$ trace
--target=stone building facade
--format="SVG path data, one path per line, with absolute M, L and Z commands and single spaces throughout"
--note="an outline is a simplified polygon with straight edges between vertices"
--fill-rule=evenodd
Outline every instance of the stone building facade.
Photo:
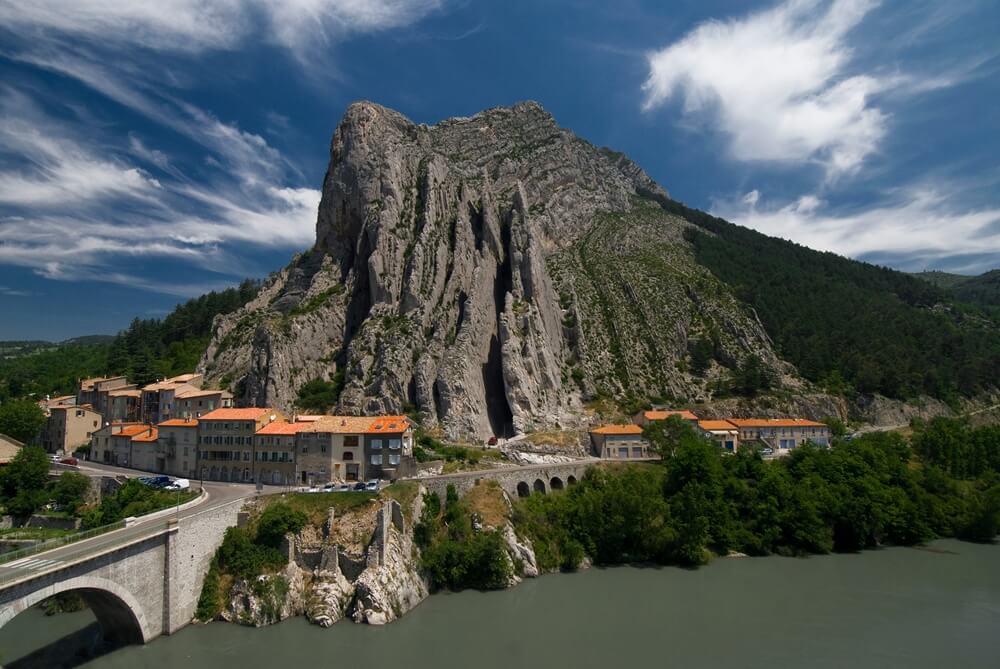
M 263 427 L 273 422 L 286 419 L 284 414 L 272 408 L 221 408 L 200 417 L 198 425 L 199 477 L 208 480 L 231 481 L 252 481 L 254 435 Z

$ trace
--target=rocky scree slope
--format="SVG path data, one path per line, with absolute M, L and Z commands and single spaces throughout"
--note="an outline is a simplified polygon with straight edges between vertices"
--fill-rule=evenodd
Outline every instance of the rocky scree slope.
M 778 358 L 755 314 L 697 262 L 683 232 L 690 224 L 651 202 L 668 195 L 626 156 L 593 146 L 561 127 L 536 103 L 522 103 L 428 126 L 414 124 L 396 112 L 368 102 L 350 105 L 333 138 L 318 216 L 316 245 L 274 276 L 245 308 L 216 320 L 212 340 L 200 365 L 211 382 L 230 383 L 242 403 L 292 409 L 298 387 L 314 377 L 342 382 L 338 412 L 397 412 L 412 407 L 455 439 L 578 424 L 584 397 L 600 392 L 610 395 L 700 397 L 723 370 L 755 354 L 774 375 L 794 385 L 793 369 Z M 709 369 L 691 370 L 689 353 L 694 338 L 712 338 L 715 354 Z

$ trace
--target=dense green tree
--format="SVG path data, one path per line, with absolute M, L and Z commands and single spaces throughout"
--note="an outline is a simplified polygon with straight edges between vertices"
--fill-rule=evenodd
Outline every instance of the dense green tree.
M 32 441 L 40 434 L 46 423 L 46 416 L 40 407 L 34 402 L 30 400 L 9 400 L 0 405 L 0 432 L 24 443 Z
M 21 448 L 9 464 L 0 471 L 0 486 L 8 513 L 17 516 L 29 515 L 49 501 L 46 487 L 50 465 L 48 457 L 44 450 L 35 446 L 26 446 Z
M 314 413 L 323 414 L 336 405 L 343 387 L 344 376 L 342 371 L 338 371 L 331 382 L 318 378 L 308 381 L 299 388 L 295 406 L 303 410 Z
M 287 504 L 281 503 L 270 504 L 261 515 L 257 524 L 256 543 L 276 548 L 280 546 L 282 541 L 287 533 L 295 533 L 302 529 L 307 521 L 306 515 L 301 511 L 296 510 Z
M 51 497 L 53 501 L 71 513 L 76 513 L 85 501 L 86 495 L 90 488 L 90 478 L 83 474 L 75 472 L 63 472 L 52 486 Z

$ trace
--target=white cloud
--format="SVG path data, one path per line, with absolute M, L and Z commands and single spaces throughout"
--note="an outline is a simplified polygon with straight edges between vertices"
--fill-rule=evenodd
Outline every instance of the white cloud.
M 963 208 L 954 203 L 965 198 L 955 196 L 964 189 L 953 186 L 948 195 L 939 187 L 919 185 L 886 193 L 881 201 L 860 211 L 838 210 L 814 195 L 805 195 L 790 203 L 769 206 L 763 197 L 751 205 L 743 199 L 739 204 L 721 203 L 712 209 L 716 214 L 769 235 L 792 240 L 817 250 L 828 251 L 851 257 L 862 257 L 876 253 L 887 256 L 928 258 L 952 256 L 1000 254 L 1000 207 Z
M 869 0 L 787 0 L 773 8 L 740 19 L 704 22 L 673 44 L 649 55 L 650 74 L 644 85 L 644 109 L 651 110 L 680 95 L 684 110 L 688 115 L 710 113 L 712 122 L 728 135 L 731 156 L 741 161 L 814 162 L 821 164 L 830 178 L 855 171 L 876 148 L 886 130 L 886 114 L 870 104 L 870 97 L 890 84 L 876 77 L 850 73 L 852 52 L 847 37 L 876 3 Z
M 140 0 L 109 2 L 105 0 L 34 0 L 30 2 L 0 2 L 0 23 L 14 30 L 34 30 L 43 34 L 56 33 L 106 43 L 135 45 L 155 50 L 197 53 L 202 51 L 233 49 L 258 36 L 297 53 L 310 44 L 324 44 L 353 32 L 368 32 L 397 27 L 413 21 L 441 6 L 439 0 L 160 0 L 153 2 Z
M 274 186 L 282 176 L 283 157 L 261 138 L 221 122 L 193 107 L 186 112 L 200 121 L 202 130 L 194 134 L 216 150 L 211 153 L 221 169 L 208 183 L 194 184 L 170 164 L 167 154 L 147 148 L 138 135 L 130 134 L 121 152 L 158 164 L 168 175 L 157 181 L 122 158 L 111 158 L 116 152 L 114 143 L 101 142 L 97 133 L 88 141 L 70 138 L 76 127 L 53 118 L 9 86 L 0 90 L 0 157 L 0 204 L 18 213 L 0 218 L 0 263 L 30 268 L 40 275 L 55 280 L 94 280 L 116 282 L 172 294 L 189 295 L 192 286 L 170 287 L 167 282 L 152 282 L 114 269 L 130 258 L 167 258 L 192 263 L 207 270 L 241 275 L 245 272 L 228 248 L 233 244 L 300 249 L 312 244 L 320 192 L 314 189 Z

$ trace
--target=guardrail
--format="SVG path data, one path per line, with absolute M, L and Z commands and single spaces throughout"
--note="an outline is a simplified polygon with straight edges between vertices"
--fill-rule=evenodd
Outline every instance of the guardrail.
M 111 524 L 56 538 L 43 541 L 28 547 L 14 551 L 0 554 L 0 565 L 66 545 L 98 536 L 105 533 L 125 527 L 125 519 Z
M 197 496 L 178 506 L 171 506 L 137 517 L 131 517 L 109 524 L 60 537 L 39 542 L 31 546 L 11 552 L 0 553 L 0 566 L 13 561 L 80 541 L 99 536 L 108 532 L 138 525 L 145 527 L 145 523 L 154 519 L 170 516 L 203 501 L 205 492 L 202 488 Z

